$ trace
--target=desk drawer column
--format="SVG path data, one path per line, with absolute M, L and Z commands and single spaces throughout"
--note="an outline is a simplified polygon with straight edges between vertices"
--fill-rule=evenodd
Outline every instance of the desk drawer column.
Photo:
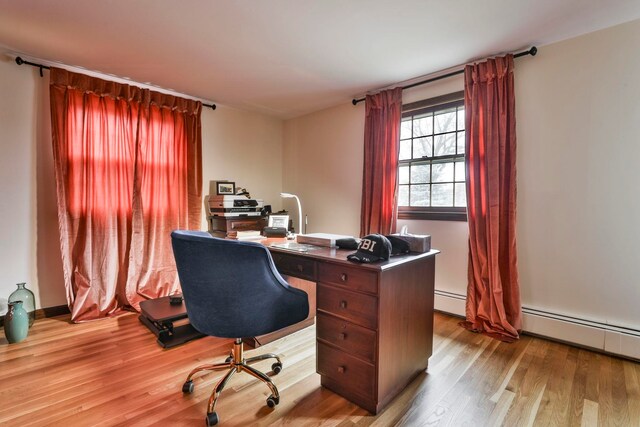
M 377 275 L 343 266 L 334 266 L 320 265 L 319 276 L 332 281 L 332 284 L 319 282 L 317 288 L 317 299 L 318 309 L 316 330 L 317 342 L 317 371 L 321 376 L 321 384 L 373 413 L 377 413 L 378 353 L 378 297 L 361 291 L 377 290 Z M 361 290 L 356 292 L 349 290 L 352 286 Z

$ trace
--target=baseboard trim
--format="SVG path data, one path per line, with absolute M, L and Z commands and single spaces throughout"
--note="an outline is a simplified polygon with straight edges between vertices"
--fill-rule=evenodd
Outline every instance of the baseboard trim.
M 605 323 L 543 310 L 535 308 L 523 306 L 523 333 L 534 336 L 542 337 L 570 344 L 636 360 L 640 359 L 640 330 L 618 325 Z M 466 296 L 460 294 L 435 290 L 435 309 L 458 316 L 464 316 Z
M 35 310 L 35 314 L 36 320 L 44 318 L 48 318 L 63 315 L 70 314 L 69 306 L 65 305 L 59 305 L 61 306 L 56 306 L 37 309 Z M 4 322 L 5 314 L 0 317 L 0 327 L 4 327 Z
M 458 316 L 465 317 L 466 313 L 465 311 L 466 297 L 465 295 L 458 294 L 445 291 L 435 290 L 434 306 L 436 310 L 441 311 Z

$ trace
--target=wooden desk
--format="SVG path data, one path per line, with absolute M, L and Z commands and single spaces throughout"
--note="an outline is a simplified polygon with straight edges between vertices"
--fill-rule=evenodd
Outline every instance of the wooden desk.
M 302 253 L 269 247 L 276 266 L 282 274 L 317 283 L 317 324 L 316 328 L 317 371 L 321 376 L 322 385 L 373 413 L 377 413 L 409 384 L 415 376 L 427 369 L 429 356 L 432 354 L 435 256 L 440 251 L 434 250 L 427 253 L 398 256 L 384 262 L 371 264 L 359 264 L 348 261 L 346 257 L 352 250 L 321 248 Z

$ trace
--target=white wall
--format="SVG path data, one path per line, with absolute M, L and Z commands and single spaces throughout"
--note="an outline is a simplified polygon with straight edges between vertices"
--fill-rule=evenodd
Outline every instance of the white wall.
M 59 245 L 52 246 L 47 234 L 52 236 L 57 235 L 57 225 L 55 209 L 55 189 L 52 175 L 47 182 L 43 174 L 51 171 L 51 153 L 48 161 L 43 159 L 45 148 L 51 149 L 45 146 L 46 141 L 40 139 L 43 133 L 50 129 L 49 118 L 42 115 L 43 105 L 48 105 L 48 95 L 46 88 L 35 69 L 22 69 L 8 58 L 0 56 L 0 145 L 2 152 L 0 159 L 0 233 L 2 240 L 0 247 L 0 314 L 5 314 L 7 298 L 16 288 L 15 283 L 24 282 L 34 292 L 38 307 L 43 300 L 50 302 L 50 306 L 66 303 L 62 284 Z M 53 200 L 53 210 L 48 209 L 44 204 Z M 47 213 L 53 213 L 53 223 Z M 39 272 L 37 266 L 43 266 L 43 271 Z M 40 278 L 45 286 L 39 287 Z
M 6 312 L 8 297 L 18 282 L 25 282 L 36 295 L 36 308 L 66 305 L 66 300 L 60 253 L 52 153 L 48 87 L 48 73 L 41 79 L 37 69 L 26 66 L 18 66 L 6 56 L 0 54 L 0 145 L 2 154 L 0 158 L 0 275 L 0 316 Z M 203 194 L 208 194 L 210 180 L 228 179 L 248 189 L 252 195 L 273 204 L 276 211 L 283 205 L 278 193 L 282 190 L 282 121 L 257 114 L 244 112 L 219 105 L 215 111 L 205 108 L 202 113 L 203 163 Z M 208 229 L 203 209 L 202 230 Z
M 253 198 L 263 199 L 265 204 L 271 204 L 275 212 L 284 206 L 280 194 L 282 190 L 283 159 L 282 154 L 283 125 L 282 120 L 268 117 L 260 114 L 245 112 L 219 105 L 216 110 L 204 109 L 202 113 L 203 163 L 203 194 L 210 195 L 210 185 L 212 181 L 224 179 L 235 182 L 237 186 L 247 189 Z M 206 221 L 203 215 L 203 230 L 207 230 Z M 215 194 L 215 189 L 211 184 L 211 194 Z
M 516 63 L 517 128 L 518 138 L 518 234 L 523 305 L 640 329 L 640 251 L 637 246 L 640 239 L 640 198 L 636 189 L 640 181 L 640 79 L 640 58 L 637 47 L 640 39 L 640 20 L 541 48 L 537 57 Z
M 347 104 L 285 122 L 283 149 L 284 166 L 283 177 L 283 190 L 299 195 L 304 215 L 308 215 L 307 233 L 321 232 L 354 235 L 359 234 L 363 152 L 364 107 L 361 103 L 357 107 Z M 294 202 L 287 202 L 287 208 L 297 224 L 297 209 Z
M 640 20 L 540 48 L 537 56 L 516 59 L 516 81 L 518 196 L 518 251 L 523 305 L 560 314 L 638 328 L 640 324 L 640 251 L 637 247 L 640 237 L 640 199 L 634 190 L 640 182 L 640 168 L 636 165 L 640 156 L 640 60 L 636 46 L 640 36 Z M 331 221 L 309 231 L 339 231 L 357 235 L 360 201 L 361 177 L 364 109 L 346 104 L 285 122 L 285 154 L 289 155 L 287 162 L 299 165 L 294 173 L 284 175 L 284 187 L 298 183 L 309 204 L 306 210 L 310 217 L 328 216 Z M 399 221 L 412 232 L 432 234 L 432 246 L 442 251 L 437 259 L 436 289 L 465 295 L 466 289 L 468 235 L 466 222 Z M 405 91 L 404 103 L 463 89 L 462 78 L 454 79 Z M 348 183 L 339 186 L 339 197 L 334 196 L 335 183 Z M 339 143 L 339 151 L 333 145 L 323 152 L 325 144 Z

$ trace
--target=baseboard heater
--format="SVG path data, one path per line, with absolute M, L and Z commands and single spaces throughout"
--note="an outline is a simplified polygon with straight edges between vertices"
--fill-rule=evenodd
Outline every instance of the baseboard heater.
M 530 307 L 523 306 L 523 328 L 524 332 L 598 350 L 617 355 L 640 360 L 640 329 L 633 328 L 571 316 Z M 437 310 L 457 315 L 464 316 L 466 296 L 461 294 L 444 291 L 435 290 L 435 306 Z

